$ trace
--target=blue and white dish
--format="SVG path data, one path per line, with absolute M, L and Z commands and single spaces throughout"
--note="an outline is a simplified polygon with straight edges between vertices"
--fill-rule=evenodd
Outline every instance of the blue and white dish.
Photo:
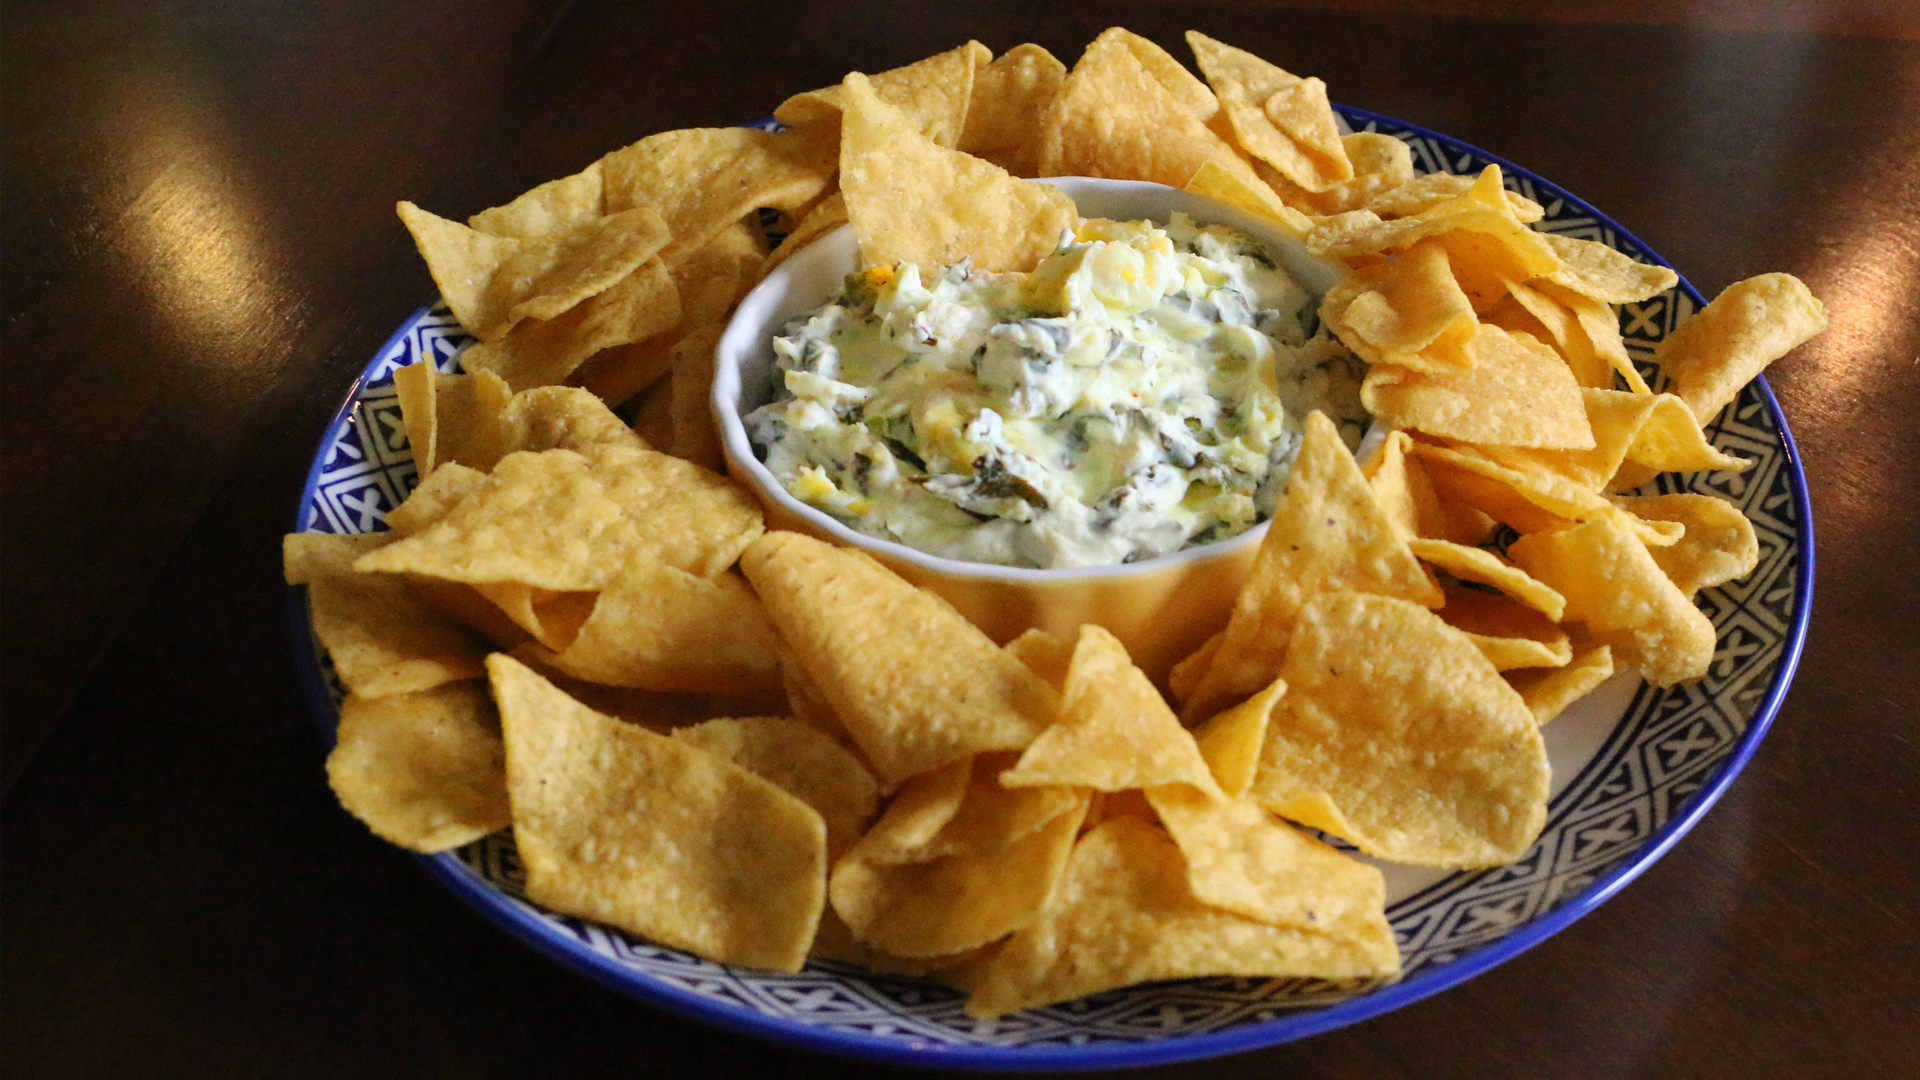
M 736 970 L 530 904 L 510 833 L 501 833 L 421 863 L 460 898 L 543 953 L 616 989 L 699 1021 L 815 1050 L 920 1066 L 1006 1070 L 1110 1068 L 1187 1060 L 1258 1048 L 1353 1024 L 1449 988 L 1537 944 L 1592 910 L 1657 860 L 1714 805 L 1758 746 L 1784 697 L 1808 630 L 1814 546 L 1805 477 L 1784 418 L 1765 380 L 1755 380 L 1707 430 L 1713 445 L 1756 462 L 1746 472 L 1660 476 L 1658 491 L 1697 491 L 1728 499 L 1754 521 L 1761 557 L 1753 574 L 1698 596 L 1719 634 L 1709 674 L 1696 684 L 1654 690 L 1631 673 L 1613 679 L 1544 729 L 1555 776 L 1547 823 L 1532 851 L 1512 866 L 1463 873 L 1387 866 L 1389 914 L 1401 947 L 1405 975 L 1394 985 L 1353 985 L 1303 979 L 1216 978 L 1147 984 L 984 1022 L 966 1017 L 959 992 L 926 982 L 818 960 L 792 976 Z M 391 377 L 396 368 L 424 360 L 451 372 L 468 338 L 443 305 L 417 311 L 369 364 L 325 432 L 304 490 L 296 528 L 343 534 L 378 530 L 417 481 Z M 1508 187 L 1539 202 L 1547 213 L 1536 229 L 1603 242 L 1645 262 L 1663 261 L 1609 218 L 1554 185 L 1487 153 L 1422 128 L 1357 109 L 1338 109 L 1353 130 L 1388 133 L 1410 144 L 1419 171 L 1476 174 L 1488 163 L 1501 165 Z M 1655 385 L 1651 348 L 1704 301 L 1684 279 L 1674 290 L 1620 310 L 1625 342 Z M 301 677 L 314 716 L 331 740 L 341 691 L 309 630 L 302 592 L 292 589 L 288 606 Z

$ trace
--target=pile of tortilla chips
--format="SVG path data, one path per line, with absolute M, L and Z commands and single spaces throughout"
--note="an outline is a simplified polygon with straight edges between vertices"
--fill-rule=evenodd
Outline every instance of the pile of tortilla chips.
M 656 134 L 460 225 L 403 203 L 400 210 L 454 313 L 477 339 L 457 376 L 411 366 L 395 376 L 421 483 L 377 535 L 286 537 L 286 580 L 306 586 L 315 629 L 348 693 L 328 774 L 343 804 L 381 836 L 419 852 L 443 851 L 511 826 L 533 900 L 729 964 L 792 972 L 813 955 L 939 978 L 967 990 L 972 1014 L 993 1015 L 1148 980 L 1215 974 L 1385 981 L 1400 970 L 1380 872 L 1304 832 L 1317 828 L 1386 860 L 1447 867 L 1495 866 L 1523 856 L 1543 826 L 1549 774 L 1539 727 L 1621 667 L 1665 685 L 1705 674 L 1715 635 L 1692 595 L 1754 568 L 1755 533 L 1737 510 L 1708 496 L 1626 494 L 1663 470 L 1740 469 L 1700 429 L 1759 369 L 1825 325 L 1820 306 L 1794 278 L 1771 274 L 1735 285 L 1659 347 L 1671 392 L 1654 394 L 1623 348 L 1615 308 L 1669 290 L 1675 276 L 1594 243 L 1533 232 L 1542 208 L 1505 190 L 1500 174 L 1415 176 L 1406 146 L 1381 134 L 1341 135 L 1323 86 L 1196 33 L 1189 36 L 1204 82 L 1155 44 L 1117 28 L 1099 36 L 1071 70 L 1032 44 L 995 58 L 978 44 L 790 99 L 775 112 L 785 130 L 705 129 Z M 862 553 L 764 527 L 756 499 L 724 474 L 707 402 L 719 330 L 743 293 L 795 249 L 850 221 L 866 261 L 1027 270 L 1075 220 L 1070 201 L 1022 177 L 1071 174 L 1143 179 L 1202 192 L 1273 219 L 1352 272 L 1324 298 L 1320 317 L 1369 366 L 1363 400 L 1393 433 L 1361 464 L 1316 412 L 1253 570 L 1219 634 L 1172 672 L 1167 698 L 1098 625 L 1064 641 L 1036 630 L 1001 644 Z

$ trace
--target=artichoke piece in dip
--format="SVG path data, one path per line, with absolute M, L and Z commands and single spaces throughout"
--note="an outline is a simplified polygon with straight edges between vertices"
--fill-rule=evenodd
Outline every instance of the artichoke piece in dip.
M 1224 226 L 1202 227 L 1176 212 L 1164 230 L 1150 222 L 1082 221 L 1031 274 L 995 274 L 950 267 L 881 266 L 848 276 L 837 300 L 790 323 L 774 342 L 776 399 L 746 418 L 754 448 L 790 493 L 861 532 L 957 560 L 1041 568 L 1108 565 L 1134 561 L 1241 534 L 1269 514 L 1297 451 L 1305 414 L 1318 407 L 1338 423 L 1351 448 L 1369 422 L 1357 393 L 1366 367 L 1316 324 L 1314 302 L 1255 240 Z

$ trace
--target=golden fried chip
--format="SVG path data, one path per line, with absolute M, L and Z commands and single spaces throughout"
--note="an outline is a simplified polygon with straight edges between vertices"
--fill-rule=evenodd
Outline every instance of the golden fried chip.
M 1058 714 L 1059 698 L 1052 688 L 935 596 L 915 588 L 868 557 L 793 533 L 767 533 L 747 550 L 740 561 L 784 642 L 796 653 L 883 780 L 890 785 L 937 766 L 984 751 L 1024 749 Z
M 1377 452 L 1369 458 L 1363 470 L 1377 505 L 1402 537 L 1426 536 L 1452 539 L 1460 532 L 1466 532 L 1473 543 L 1478 543 L 1486 530 L 1474 524 L 1462 530 L 1456 527 L 1418 461 L 1407 455 L 1414 441 L 1407 432 L 1396 430 L 1389 433 Z
M 496 649 L 510 650 L 529 640 L 531 636 L 495 604 L 484 597 L 471 585 L 418 575 L 400 575 L 407 580 L 415 595 L 426 606 L 450 621 L 470 628 Z
M 1666 686 L 1704 676 L 1715 651 L 1715 630 L 1709 620 L 1667 576 L 1645 545 L 1616 519 L 1602 518 L 1579 525 L 1523 537 L 1509 547 L 1509 556 L 1520 566 L 1567 597 L 1566 620 L 1583 625 L 1595 641 L 1612 647 L 1615 662 L 1639 668 L 1652 685 Z
M 550 658 L 551 666 L 574 677 L 608 685 L 637 687 L 661 691 L 776 695 L 782 692 L 777 642 L 759 602 L 735 574 L 702 577 L 662 563 L 637 558 L 606 586 L 566 650 Z
M 858 758 L 828 735 L 802 721 L 784 717 L 718 718 L 676 730 L 672 736 L 764 777 L 812 807 L 825 821 L 828 861 L 835 860 L 859 839 L 879 803 L 879 784 Z
M 1673 471 L 1742 470 L 1751 465 L 1753 461 L 1724 453 L 1709 443 L 1696 416 L 1684 400 L 1673 394 L 1652 395 L 1647 417 L 1636 430 L 1624 456 L 1628 461 L 1652 471 Z
M 1416 538 L 1409 541 L 1409 547 L 1418 558 L 1442 569 L 1457 578 L 1489 585 L 1544 615 L 1552 622 L 1558 622 L 1563 616 L 1565 601 L 1561 595 L 1494 553 L 1482 548 L 1432 539 Z
M 1686 401 L 1701 424 L 1709 421 L 1770 363 L 1827 328 L 1826 310 L 1801 281 L 1787 274 L 1769 273 L 1734 283 L 1663 339 L 1655 348 L 1654 361 L 1668 374 L 1672 391 Z
M 1197 722 L 1269 685 L 1279 673 L 1293 619 L 1308 596 L 1322 589 L 1346 589 L 1397 596 L 1438 607 L 1443 598 L 1390 520 L 1374 501 L 1366 480 L 1330 420 L 1317 411 L 1307 417 L 1304 440 L 1248 580 L 1237 599 L 1218 652 L 1182 713 L 1187 722 Z
M 1577 384 L 1561 358 L 1534 339 L 1480 323 L 1467 348 L 1476 361 L 1470 370 L 1456 368 L 1419 371 L 1393 364 L 1375 364 L 1362 386 L 1361 397 L 1368 410 L 1390 423 L 1440 437 L 1488 445 L 1559 449 L 1592 449 L 1596 445 Z
M 644 341 L 608 348 L 588 358 L 576 369 L 569 382 L 580 386 L 612 406 L 622 406 L 659 384 L 670 372 L 669 353 L 674 340 L 669 334 L 656 336 Z M 656 445 L 642 437 L 651 449 Z
M 1038 175 L 1040 119 L 1065 80 L 1066 66 L 1039 45 L 1021 44 L 975 72 L 964 128 L 956 148 L 967 154 L 987 160 L 1017 176 L 1030 177 Z
M 1588 450 L 1519 448 L 1487 446 L 1479 448 L 1488 458 L 1519 470 L 1546 471 L 1593 491 L 1603 490 L 1621 467 L 1659 399 L 1652 395 L 1582 387 L 1581 397 L 1596 446 Z
M 1211 120 L 1219 111 L 1219 103 L 1214 93 L 1166 50 L 1149 39 L 1119 27 L 1111 27 L 1102 33 L 1089 47 L 1089 51 L 1095 48 L 1124 47 L 1145 70 L 1177 104 L 1181 111 L 1203 121 Z
M 1199 99 L 1183 102 L 1144 65 L 1124 37 L 1109 31 L 1091 44 L 1068 75 L 1042 123 L 1039 169 L 1042 176 L 1077 175 L 1149 181 L 1184 189 L 1204 163 L 1211 161 L 1254 188 L 1262 183 L 1244 159 L 1195 112 Z
M 601 715 L 568 697 L 521 663 L 498 653 L 487 661 L 504 733 L 515 842 L 526 870 L 528 898 L 556 911 L 601 921 L 722 963 L 794 972 L 803 964 L 824 903 L 826 829 L 820 815 L 801 800 L 751 772 L 691 745 Z
M 1209 160 L 1202 163 L 1185 186 L 1186 190 L 1225 203 L 1274 222 L 1296 238 L 1303 239 L 1312 228 L 1312 219 L 1282 201 L 1269 186 L 1230 170 L 1217 162 Z
M 1539 610 L 1522 604 L 1507 594 L 1489 592 L 1448 583 L 1442 585 L 1448 600 L 1439 613 L 1444 622 L 1465 634 L 1499 672 L 1519 668 L 1565 666 L 1573 656 L 1569 635 Z
M 859 844 L 834 866 L 829 888 L 833 908 L 860 941 L 893 954 L 909 958 L 945 956 L 983 945 L 1031 923 L 1045 909 L 1065 866 L 1087 806 L 1086 796 L 1076 793 L 1071 810 L 1057 815 L 1005 845 L 913 863 L 877 863 L 862 858 Z
M 1341 209 L 1368 209 L 1381 218 L 1410 217 L 1466 192 L 1476 182 L 1474 177 L 1435 172 L 1408 178 L 1393 187 L 1383 190 L 1367 199 L 1362 206 Z M 1544 215 L 1544 207 L 1517 192 L 1507 191 L 1506 198 L 1516 217 L 1524 224 L 1540 220 Z
M 1322 79 L 1297 77 L 1258 57 L 1190 30 L 1185 36 L 1242 150 L 1270 164 L 1289 180 L 1310 191 L 1321 192 L 1354 177 Z
M 1368 925 L 1373 935 L 1392 937 L 1384 916 L 1385 882 L 1380 870 L 1358 861 L 1280 821 L 1248 799 L 1213 800 L 1188 787 L 1177 785 L 1147 789 L 1146 796 L 1187 861 L 1189 885 L 1196 900 L 1269 925 L 1325 933 L 1336 927 Z
M 512 822 L 505 779 L 504 752 L 497 715 L 483 685 L 470 679 L 415 692 L 369 699 L 352 694 L 342 703 L 336 745 L 327 760 L 328 780 L 342 806 L 384 839 L 414 851 L 428 854 L 453 849 L 507 827 Z
M 941 853 L 932 852 L 932 844 L 949 822 L 955 817 L 972 788 L 974 758 L 963 758 L 919 774 L 903 782 L 887 804 L 884 814 L 860 840 L 858 857 L 876 863 L 906 863 L 930 861 Z
M 1672 544 L 1684 531 L 1672 523 L 1646 522 L 1625 512 L 1599 494 L 1531 462 L 1519 462 L 1517 467 L 1494 461 L 1484 453 L 1468 447 L 1445 447 L 1416 442 L 1410 449 L 1423 463 L 1443 502 L 1462 502 L 1524 533 L 1550 531 L 1574 522 L 1605 518 L 1618 522 L 1649 545 Z
M 515 391 L 562 384 L 590 357 L 604 350 L 645 340 L 672 328 L 681 317 L 680 299 L 664 261 L 655 256 L 595 294 L 551 318 L 525 319 L 496 339 L 479 341 L 459 355 L 465 370 L 496 374 Z
M 397 507 L 388 513 L 387 522 L 399 538 L 415 535 L 443 518 L 456 506 L 486 484 L 486 474 L 476 469 L 449 462 L 436 469 Z
M 1354 172 L 1353 178 L 1335 184 L 1323 191 L 1313 191 L 1294 183 L 1264 161 L 1254 161 L 1255 172 L 1286 205 L 1316 216 L 1328 216 L 1367 208 L 1384 193 L 1403 187 L 1415 177 L 1411 148 L 1398 138 L 1380 133 L 1361 132 L 1340 137 L 1340 141 Z
M 1565 360 L 1580 387 L 1610 390 L 1616 385 L 1615 371 L 1608 357 L 1600 355 L 1576 312 L 1543 292 L 1508 280 L 1504 285 L 1508 295 L 1486 312 L 1485 320 L 1508 330 L 1530 333 L 1539 340 L 1551 343 Z
M 298 532 L 283 538 L 283 558 L 288 584 L 305 584 L 314 632 L 331 657 L 337 675 L 352 693 L 368 699 L 409 693 L 479 676 L 485 645 L 463 627 L 449 621 L 414 595 L 406 579 L 392 575 L 355 572 L 355 559 L 374 555 L 391 546 L 392 533 L 351 536 Z
M 841 151 L 841 182 L 864 265 L 912 264 L 929 270 L 971 258 L 973 267 L 995 272 L 1027 272 L 1054 249 L 1063 230 L 1071 229 L 1077 215 L 1072 200 L 1056 188 L 1017 178 L 997 166 L 942 147 L 911 129 L 903 115 L 881 101 L 864 78 L 855 72 L 847 80 L 845 129 Z
M 528 635 L 547 649 L 562 650 L 570 644 L 592 612 L 599 594 L 593 591 L 555 592 L 515 582 L 474 583 L 471 587 Z
M 734 222 L 672 269 L 673 283 L 680 297 L 680 322 L 674 331 L 680 335 L 709 324 L 726 322 L 736 304 L 759 278 L 760 268 L 769 255 L 766 237 L 752 217 Z
M 1367 210 L 1353 211 L 1321 219 L 1307 239 L 1308 246 L 1319 254 L 1345 258 L 1405 248 L 1431 236 L 1449 245 L 1450 260 L 1458 278 L 1472 277 L 1477 262 L 1497 255 L 1504 280 L 1523 280 L 1557 271 L 1560 262 L 1543 238 L 1520 221 L 1506 195 L 1499 166 L 1489 165 L 1465 191 L 1411 215 L 1388 221 Z M 1470 249 L 1454 246 L 1464 243 L 1459 232 L 1478 233 L 1493 240 L 1495 247 Z M 1462 286 L 1470 295 L 1476 291 L 1463 279 Z
M 493 236 L 433 215 L 407 201 L 397 206 L 449 307 L 467 330 L 485 342 L 497 341 L 523 319 L 550 319 L 617 283 L 668 243 L 668 223 L 651 208 L 624 209 L 558 236 L 535 239 Z
M 774 132 L 738 127 L 675 130 L 656 134 L 602 157 L 605 208 L 609 214 L 635 207 L 650 207 L 662 216 L 673 239 L 658 253 L 669 267 L 677 266 L 733 224 L 762 206 L 786 211 L 809 203 L 825 192 L 837 167 L 837 133 L 819 130 Z
M 1059 721 L 1040 733 L 1022 755 L 1017 766 L 1000 777 L 1008 787 L 1070 785 L 1111 792 L 1172 783 L 1187 783 L 1217 798 L 1221 793 L 1192 735 L 1181 724 L 1147 677 L 1132 663 L 1124 646 L 1102 627 L 1082 625 L 1069 668 Z
M 539 453 L 519 452 L 504 457 L 479 488 L 427 529 L 360 558 L 356 570 L 416 573 L 463 582 L 516 582 L 558 592 L 603 588 L 641 545 L 640 531 L 591 473 L 587 459 L 571 451 L 553 450 Z
M 762 279 L 794 253 L 833 230 L 848 222 L 844 192 L 837 190 L 824 198 L 805 214 L 792 232 L 763 261 L 758 273 Z
M 1002 648 L 1053 686 L 1056 691 L 1064 693 L 1075 645 L 1039 628 L 1029 628 Z
M 455 462 L 483 472 L 488 471 L 510 450 L 508 433 L 501 419 L 511 411 L 512 391 L 505 381 L 489 371 L 462 376 L 437 372 L 424 361 L 396 370 L 394 380 L 419 477 L 426 480 L 443 464 Z
M 725 464 L 720 435 L 713 415 L 711 401 L 716 348 L 726 326 L 716 323 L 695 329 L 679 340 L 670 353 L 672 372 L 670 411 L 674 432 L 673 455 L 717 473 L 725 472 Z
M 990 50 L 975 40 L 964 45 L 918 62 L 870 76 L 870 81 L 879 98 L 904 114 L 911 129 L 947 149 L 956 147 L 967 124 L 975 79 L 993 58 Z M 790 127 L 822 130 L 837 141 L 846 100 L 844 84 L 803 93 L 788 99 L 773 111 L 775 119 Z
M 1735 506 L 1715 496 L 1688 493 L 1615 498 L 1614 502 L 1641 519 L 1679 522 L 1686 528 L 1682 538 L 1669 547 L 1650 548 L 1650 554 L 1679 590 L 1690 596 L 1703 588 L 1713 587 L 1748 575 L 1759 562 L 1759 546 L 1752 522 Z
M 1479 328 L 1472 305 L 1453 278 L 1444 246 L 1430 239 L 1414 245 L 1396 257 L 1358 270 L 1328 290 L 1321 303 L 1321 318 L 1349 348 L 1371 364 L 1394 364 L 1417 371 L 1445 374 L 1473 368 L 1479 355 L 1471 347 Z
M 480 212 L 469 219 L 468 225 L 475 230 L 496 236 L 532 240 L 541 240 L 562 235 L 591 226 L 602 214 L 602 180 L 600 162 L 595 162 L 579 173 L 540 185 L 505 205 Z
M 1675 286 L 1679 276 L 1668 267 L 1637 262 L 1629 256 L 1599 242 L 1552 234 L 1543 234 L 1562 262 L 1561 268 L 1550 276 L 1554 282 L 1602 303 L 1619 304 L 1643 302 Z
M 638 451 L 646 449 L 642 441 L 598 396 L 576 387 L 545 386 L 515 394 L 503 419 L 507 432 L 507 452 L 560 449 L 585 452 L 591 448 L 609 445 L 625 447 Z
M 1610 305 L 1586 296 L 1553 280 L 1543 279 L 1531 283 L 1534 289 L 1566 307 L 1577 319 L 1585 345 L 1571 347 L 1576 354 L 1585 349 L 1595 360 L 1579 360 L 1582 365 L 1597 367 L 1597 361 L 1604 361 L 1634 393 L 1649 393 L 1650 389 L 1627 353 L 1619 327 L 1618 315 Z M 1597 384 L 1600 388 L 1611 389 L 1614 384 L 1609 381 Z
M 630 410 L 634 431 L 648 447 L 671 447 L 672 439 L 670 380 L 661 379 L 623 407 Z
M 803 664 L 781 643 L 780 650 L 780 671 L 788 712 L 797 719 L 812 725 L 843 743 L 850 745 L 854 742 L 847 729 L 806 672 Z
M 1220 975 L 1327 978 L 1391 977 L 1399 971 L 1398 949 L 1384 919 L 1371 918 L 1312 932 L 1250 920 L 1199 901 L 1188 886 L 1186 862 L 1175 843 L 1155 826 L 1127 816 L 1105 820 L 1077 844 L 1055 899 L 1039 922 L 1018 934 L 965 978 L 973 992 L 966 1005 L 969 1016 L 990 1017 L 1150 980 Z
M 1558 668 L 1540 668 L 1516 670 L 1503 675 L 1531 709 L 1538 723 L 1544 725 L 1613 675 L 1614 667 L 1609 646 L 1599 645 L 1578 653 L 1568 665 Z
M 1450 867 L 1492 866 L 1515 861 L 1531 846 L 1544 822 L 1550 772 L 1532 713 L 1474 645 L 1435 614 L 1402 599 L 1364 594 L 1328 592 L 1311 596 L 1301 610 L 1281 674 L 1290 688 L 1274 712 L 1251 795 L 1262 806 L 1292 820 L 1344 837 L 1369 853 L 1394 861 Z
M 714 577 L 728 569 L 764 530 L 761 507 L 751 494 L 727 477 L 666 454 L 614 444 L 598 444 L 582 448 L 606 494 L 636 526 L 638 538 L 629 550 L 635 558 L 643 557 L 705 577 Z
M 1196 650 L 1174 665 L 1168 676 L 1169 689 L 1176 701 L 1184 703 L 1190 699 L 1216 654 L 1224 637 L 1224 629 L 1212 635 Z M 1064 670 L 1061 686 L 1064 685 Z
M 1238 800 L 1251 788 L 1272 711 L 1286 691 L 1285 681 L 1277 679 L 1266 688 L 1239 704 L 1216 714 L 1194 731 L 1194 738 L 1213 775 L 1225 794 Z

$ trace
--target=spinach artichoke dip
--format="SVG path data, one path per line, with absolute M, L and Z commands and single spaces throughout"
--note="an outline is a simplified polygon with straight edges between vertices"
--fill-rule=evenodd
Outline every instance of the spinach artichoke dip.
M 1353 447 L 1369 421 L 1357 392 L 1366 367 L 1316 324 L 1311 299 L 1255 240 L 1224 226 L 1202 227 L 1176 212 L 1164 230 L 1150 222 L 1082 221 L 1029 275 L 973 272 L 966 261 L 930 271 L 902 263 L 851 274 L 837 300 L 790 323 L 773 344 L 777 399 L 749 415 L 746 426 L 757 451 L 788 492 L 861 532 L 957 560 L 1045 568 L 1119 564 L 1237 535 L 1271 514 L 1302 437 L 1301 421 L 1315 407 L 1327 412 Z

